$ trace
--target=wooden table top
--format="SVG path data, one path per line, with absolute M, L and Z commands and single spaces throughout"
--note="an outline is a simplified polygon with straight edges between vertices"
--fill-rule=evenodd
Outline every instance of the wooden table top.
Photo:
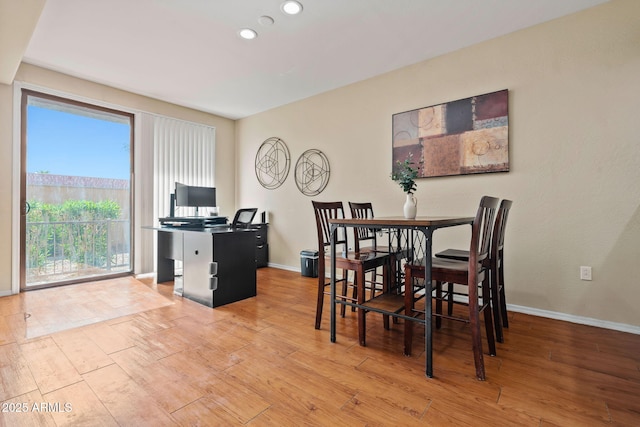
M 330 224 L 342 225 L 394 227 L 402 226 L 403 227 L 429 227 L 438 226 L 436 227 L 470 224 L 474 221 L 474 217 L 446 216 L 419 216 L 414 219 L 408 219 L 401 216 L 391 216 L 389 217 L 360 218 L 328 219 Z

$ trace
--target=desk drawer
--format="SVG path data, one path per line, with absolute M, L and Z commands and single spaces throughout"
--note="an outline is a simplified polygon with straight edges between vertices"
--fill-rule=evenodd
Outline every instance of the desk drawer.
M 256 224 L 252 226 L 256 231 L 256 243 L 258 246 L 262 245 L 267 244 L 268 240 L 268 224 Z
M 269 246 L 266 242 L 265 244 L 259 245 L 257 246 L 256 251 L 256 265 L 259 269 L 261 267 L 266 267 L 268 266 L 269 254 Z

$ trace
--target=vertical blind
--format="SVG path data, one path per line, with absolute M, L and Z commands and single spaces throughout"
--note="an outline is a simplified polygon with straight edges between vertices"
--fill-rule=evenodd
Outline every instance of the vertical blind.
M 215 186 L 215 128 L 171 118 L 154 116 L 153 124 L 154 162 L 154 218 L 169 216 L 170 200 L 170 194 L 174 192 L 176 182 L 198 186 Z M 195 208 L 180 207 L 175 212 L 176 216 L 187 216 L 195 214 Z

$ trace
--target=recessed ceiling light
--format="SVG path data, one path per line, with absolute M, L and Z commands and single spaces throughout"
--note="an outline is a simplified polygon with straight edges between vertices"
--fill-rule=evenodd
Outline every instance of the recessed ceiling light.
M 283 12 L 289 15 L 294 15 L 299 14 L 302 10 L 303 9 L 302 4 L 297 1 L 293 0 L 288 0 L 290 1 L 286 1 L 281 4 L 281 8 Z
M 258 23 L 262 25 L 263 26 L 269 26 L 274 24 L 274 20 L 272 17 L 265 15 L 258 18 Z
M 239 36 L 244 39 L 249 40 L 255 39 L 257 37 L 257 33 L 253 30 L 248 28 L 243 28 L 245 29 L 241 29 L 238 33 Z

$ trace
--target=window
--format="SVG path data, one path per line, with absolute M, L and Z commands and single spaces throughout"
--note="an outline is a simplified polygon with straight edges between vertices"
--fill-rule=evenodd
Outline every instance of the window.
M 132 271 L 132 234 L 133 118 L 132 114 L 33 91 L 23 88 L 21 108 L 21 237 L 20 279 L 22 289 L 79 282 L 110 275 L 127 274 Z

